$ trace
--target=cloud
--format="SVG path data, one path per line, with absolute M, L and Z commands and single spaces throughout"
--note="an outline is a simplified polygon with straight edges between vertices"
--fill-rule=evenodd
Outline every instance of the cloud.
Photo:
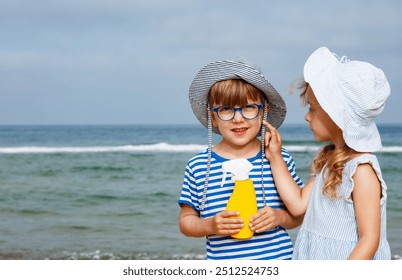
M 304 61 L 312 51 L 322 45 L 326 45 L 341 55 L 346 54 L 352 59 L 366 60 L 384 69 L 389 79 L 394 93 L 400 91 L 402 84 L 398 76 L 402 62 L 401 41 L 402 21 L 397 13 L 402 9 L 400 1 L 341 1 L 326 3 L 319 1 L 258 1 L 246 2 L 242 1 L 160 0 L 134 1 L 130 0 L 20 1 L 0 1 L 0 35 L 2 42 L 0 49 L 0 87 L 2 99 L 0 103 L 0 123 L 48 123 L 57 112 L 60 123 L 160 122 L 160 115 L 169 116 L 162 119 L 167 122 L 196 122 L 187 101 L 187 91 L 193 77 L 202 66 L 214 60 L 242 56 L 259 65 L 275 86 L 285 95 L 291 82 L 300 77 Z M 289 106 L 288 122 L 303 122 L 298 98 L 285 96 Z M 387 121 L 396 121 L 392 114 L 397 111 L 395 104 L 402 102 L 400 95 L 394 94 L 389 98 L 393 101 L 384 114 Z M 150 115 L 142 106 L 134 109 L 127 104 L 144 104 L 153 103 Z M 21 104 L 21 98 L 31 99 L 30 105 Z M 48 113 L 34 114 L 29 107 L 35 106 L 34 111 Z M 18 114 L 8 108 L 21 108 Z M 171 108 L 176 108 L 172 115 Z

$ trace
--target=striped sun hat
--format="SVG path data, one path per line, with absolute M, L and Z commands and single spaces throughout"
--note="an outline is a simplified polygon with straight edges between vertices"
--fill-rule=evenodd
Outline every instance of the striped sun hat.
M 284 101 L 277 91 L 264 76 L 258 68 L 243 60 L 237 59 L 239 60 L 228 60 L 212 62 L 201 69 L 192 81 L 189 91 L 189 98 L 193 112 L 199 121 L 206 127 L 208 127 L 208 94 L 211 88 L 216 82 L 233 79 L 242 79 L 261 90 L 270 106 L 270 110 L 267 116 L 267 120 L 275 127 L 278 128 L 283 122 L 286 115 L 286 106 Z M 216 128 L 211 128 L 214 133 L 220 134 L 219 130 Z
M 311 54 L 307 60 L 304 67 L 304 79 L 311 87 L 320 105 L 342 131 L 345 142 L 349 147 L 359 152 L 372 152 L 380 150 L 382 147 L 381 138 L 374 120 L 383 110 L 385 105 L 386 100 L 390 94 L 390 86 L 382 70 L 366 62 L 360 61 L 350 61 L 345 56 L 339 58 L 326 47 L 321 47 Z

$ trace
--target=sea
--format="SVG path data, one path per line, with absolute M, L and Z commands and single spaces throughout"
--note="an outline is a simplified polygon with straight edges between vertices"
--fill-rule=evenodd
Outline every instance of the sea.
M 47 259 L 66 260 L 76 259 L 85 260 L 164 260 L 205 259 L 205 238 L 189 238 L 181 234 L 178 227 L 179 206 L 178 201 L 186 163 L 193 155 L 206 148 L 207 132 L 203 126 L 195 125 L 43 125 L 39 126 L 5 125 L 0 126 L 0 260 L 43 260 Z M 387 232 L 394 259 L 399 259 L 402 253 L 402 125 L 379 125 L 384 147 L 377 155 L 388 187 Z M 308 166 L 320 144 L 315 142 L 307 125 L 284 125 L 280 128 L 284 141 L 284 146 L 292 155 L 296 163 L 297 172 L 303 181 L 307 181 L 309 174 Z M 289 231 L 293 241 L 297 233 L 297 228 Z M 213 141 L 217 144 L 218 137 L 214 135 Z

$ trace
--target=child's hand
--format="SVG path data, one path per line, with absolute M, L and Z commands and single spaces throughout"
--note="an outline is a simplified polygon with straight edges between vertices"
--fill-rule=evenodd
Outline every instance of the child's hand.
M 263 125 L 267 126 L 267 131 L 264 136 L 265 148 L 265 154 L 267 159 L 270 160 L 275 156 L 281 156 L 282 142 L 282 138 L 279 132 L 272 125 L 265 121 L 263 121 Z
M 242 219 L 237 218 L 233 218 L 239 215 L 239 212 L 226 210 L 219 213 L 215 215 L 212 219 L 212 230 L 214 234 L 221 235 L 232 235 L 238 233 L 244 227 L 244 223 Z
M 281 217 L 278 212 L 274 209 L 268 206 L 267 206 L 262 209 L 259 210 L 254 216 L 250 218 L 250 222 L 249 226 L 252 231 L 258 233 L 266 231 L 275 228 L 280 225 L 281 221 L 280 219 Z

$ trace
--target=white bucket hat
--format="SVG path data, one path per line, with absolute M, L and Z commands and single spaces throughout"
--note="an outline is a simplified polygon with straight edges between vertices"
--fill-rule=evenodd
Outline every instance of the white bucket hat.
M 207 110 L 208 104 L 208 96 L 210 89 L 216 82 L 233 79 L 242 79 L 261 90 L 265 96 L 270 106 L 270 110 L 268 114 L 267 119 L 274 127 L 278 128 L 284 121 L 286 114 L 286 106 L 284 101 L 277 91 L 264 76 L 258 68 L 257 66 L 252 66 L 244 60 L 237 59 L 239 60 L 228 60 L 212 62 L 201 69 L 192 81 L 189 91 L 189 98 L 193 112 L 197 118 L 204 126 L 208 128 L 208 114 Z M 220 134 L 218 128 L 214 127 L 212 129 L 214 133 Z
M 345 56 L 340 59 L 326 47 L 321 47 L 311 54 L 304 66 L 304 79 L 311 87 L 320 105 L 342 131 L 345 142 L 349 147 L 359 152 L 372 152 L 380 150 L 382 147 L 380 135 L 374 120 L 384 109 L 385 102 L 390 94 L 390 86 L 382 70 L 366 62 L 360 61 L 349 61 Z

